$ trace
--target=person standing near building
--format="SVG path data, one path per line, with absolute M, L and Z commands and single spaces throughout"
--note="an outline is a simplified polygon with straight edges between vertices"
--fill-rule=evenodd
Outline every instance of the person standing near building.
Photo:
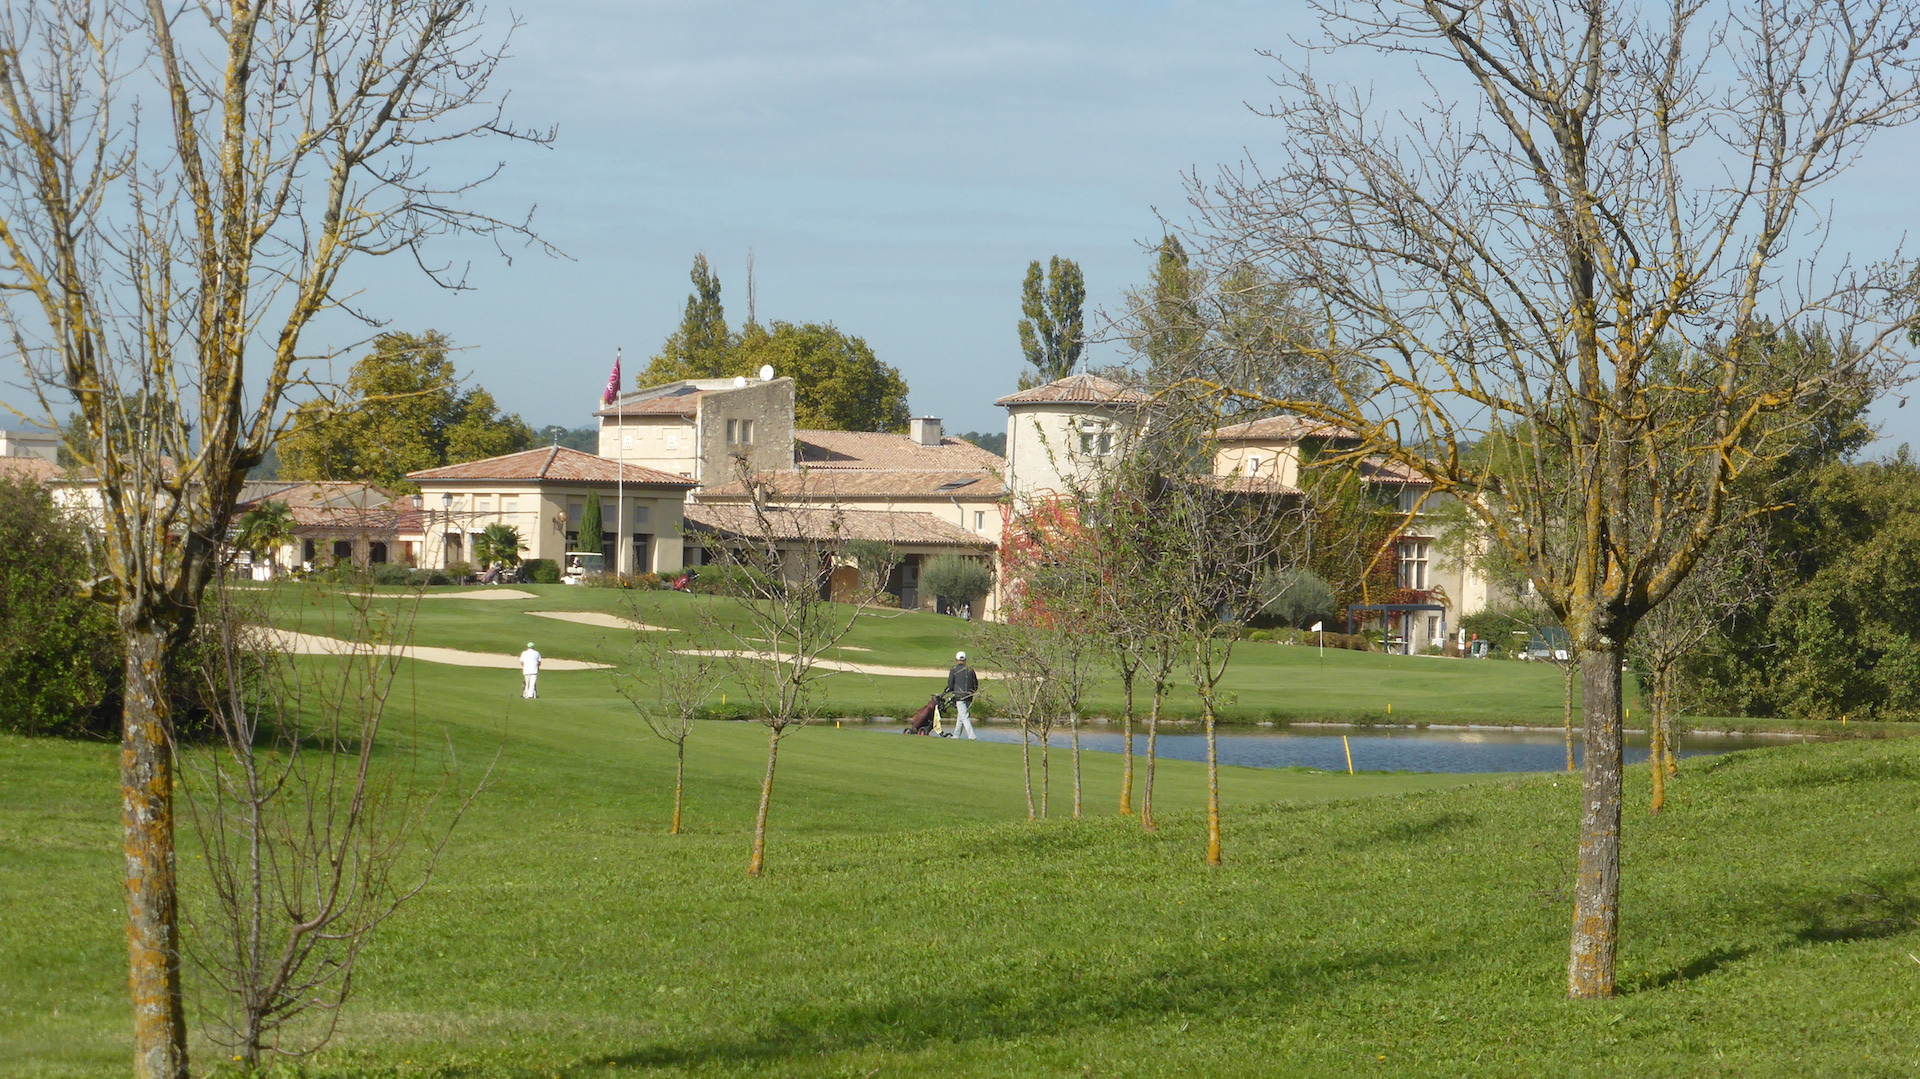
M 954 700 L 956 709 L 955 736 L 977 739 L 970 720 L 970 705 L 977 691 L 978 683 L 976 672 L 968 666 L 966 652 L 956 652 L 956 663 L 950 670 L 945 693 Z
M 542 660 L 541 654 L 535 650 L 533 642 L 528 642 L 526 649 L 519 656 L 523 677 L 523 699 L 537 699 L 536 683 Z

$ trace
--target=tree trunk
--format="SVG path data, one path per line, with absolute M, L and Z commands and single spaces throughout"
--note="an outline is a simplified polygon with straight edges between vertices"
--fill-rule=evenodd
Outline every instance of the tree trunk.
M 1157 728 L 1162 696 L 1161 687 L 1156 687 L 1148 722 L 1146 770 L 1142 791 L 1141 820 L 1143 831 L 1151 832 L 1158 830 L 1153 817 L 1153 796 L 1157 755 Z
M 1222 852 L 1216 729 L 1211 695 L 1203 699 L 1203 719 L 1205 731 L 1207 763 L 1207 816 L 1208 836 L 1206 864 L 1210 866 L 1222 865 Z
M 755 820 L 750 861 L 747 872 L 750 877 L 757 877 L 763 874 L 766 828 L 775 774 L 780 733 L 779 728 L 769 727 L 769 742 L 767 764 L 764 776 Z
M 1563 680 L 1563 720 L 1565 755 L 1565 770 L 1570 773 L 1576 770 L 1575 742 L 1574 736 L 1573 687 L 1576 668 L 1573 663 L 1562 664 Z
M 1069 714 L 1072 748 L 1071 756 L 1072 764 L 1073 795 L 1072 818 L 1079 819 L 1082 815 L 1082 783 L 1080 733 L 1078 715 L 1076 711 Z
M 134 1013 L 135 1075 L 138 1079 L 188 1079 L 185 1020 L 182 1001 L 175 859 L 171 733 L 164 679 L 164 633 L 155 626 L 136 625 L 124 629 L 126 650 L 121 775 L 129 956 L 129 984 Z
M 676 745 L 676 769 L 674 791 L 674 801 L 670 834 L 677 834 L 681 833 L 683 804 L 685 741 L 684 736 Z
M 1134 733 L 1133 726 L 1134 712 L 1133 687 L 1131 679 L 1127 679 L 1125 686 L 1125 705 L 1123 715 L 1123 754 L 1121 784 L 1119 800 L 1119 815 L 1128 816 L 1133 814 L 1134 752 L 1133 747 Z
M 1568 997 L 1576 999 L 1608 998 L 1613 995 L 1617 938 L 1623 775 L 1620 653 L 1617 645 L 1610 642 L 1581 649 L 1579 660 L 1582 676 L 1584 735 L 1584 766 L 1581 802 L 1581 825 L 1568 979 Z
M 1029 822 L 1037 819 L 1033 789 L 1032 776 L 1030 731 L 1023 721 L 1022 728 L 1022 747 L 1023 781 Z
M 1040 818 L 1045 819 L 1050 817 L 1050 740 L 1044 728 L 1040 736 L 1041 779 L 1040 788 Z

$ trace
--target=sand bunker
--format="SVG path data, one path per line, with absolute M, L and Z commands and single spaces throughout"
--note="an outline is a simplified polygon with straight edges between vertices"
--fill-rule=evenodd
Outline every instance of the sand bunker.
M 451 665 L 496 669 L 519 670 L 518 654 L 484 653 L 430 646 L 396 645 L 372 645 L 280 629 L 267 629 L 263 631 L 272 645 L 292 654 L 319 655 L 348 655 L 374 650 L 383 655 Z M 605 669 L 611 665 L 583 661 L 549 658 L 543 658 L 542 672 Z
M 564 611 L 526 611 L 525 614 L 564 621 L 607 628 L 646 631 L 672 632 L 671 627 L 656 626 L 608 614 L 596 612 Z
M 812 666 L 818 669 L 830 671 L 892 677 L 945 678 L 949 672 L 947 668 L 921 668 L 863 664 L 820 658 L 813 661 Z M 723 657 L 773 659 L 772 654 L 767 652 L 736 650 L 685 650 L 682 654 L 719 656 Z

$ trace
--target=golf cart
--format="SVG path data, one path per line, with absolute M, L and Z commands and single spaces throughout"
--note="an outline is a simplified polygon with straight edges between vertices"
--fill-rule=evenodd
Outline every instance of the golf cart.
M 582 552 L 576 551 L 565 554 L 565 568 L 561 579 L 562 583 L 572 585 L 583 584 L 589 578 L 605 573 L 605 558 L 601 552 Z

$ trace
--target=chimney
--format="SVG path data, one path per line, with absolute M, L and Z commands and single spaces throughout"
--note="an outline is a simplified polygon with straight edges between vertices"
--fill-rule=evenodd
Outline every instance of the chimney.
M 942 420 L 936 417 L 917 417 L 910 420 L 910 437 L 917 444 L 923 446 L 940 446 L 943 440 Z

